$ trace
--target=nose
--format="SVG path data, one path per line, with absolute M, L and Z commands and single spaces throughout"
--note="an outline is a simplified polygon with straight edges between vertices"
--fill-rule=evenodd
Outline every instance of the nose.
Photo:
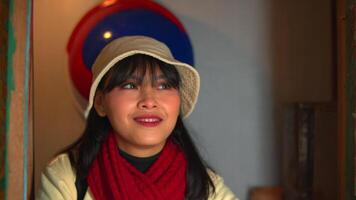
M 153 109 L 157 107 L 158 105 L 157 103 L 155 94 L 153 90 L 148 88 L 146 88 L 141 90 L 139 99 L 138 104 L 138 108 L 143 109 Z

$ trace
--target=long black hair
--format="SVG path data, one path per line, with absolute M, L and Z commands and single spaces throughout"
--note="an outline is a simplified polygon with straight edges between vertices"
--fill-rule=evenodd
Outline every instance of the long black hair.
M 89 113 L 84 132 L 79 139 L 64 151 L 68 153 L 71 163 L 75 170 L 76 176 L 76 180 L 75 184 L 77 189 L 78 199 L 83 199 L 87 188 L 86 178 L 88 174 L 91 164 L 95 159 L 98 152 L 109 131 L 112 127 L 107 117 L 100 117 L 93 107 Z M 176 124 L 169 138 L 179 145 L 185 156 L 187 162 L 186 181 L 186 191 L 185 198 L 189 200 L 204 200 L 208 199 L 209 194 L 215 192 L 215 188 L 212 179 L 208 174 L 207 169 L 212 170 L 205 162 L 200 155 L 182 120 L 181 116 L 178 116 Z M 148 69 L 151 74 L 151 81 L 154 81 L 155 72 L 159 69 L 165 77 L 169 85 L 179 90 L 180 80 L 179 74 L 175 67 L 149 56 L 141 54 L 136 54 L 120 61 L 113 66 L 100 82 L 97 90 L 101 90 L 104 94 L 109 92 L 117 86 L 119 86 L 126 81 L 129 77 L 135 73 L 140 77 L 144 77 Z

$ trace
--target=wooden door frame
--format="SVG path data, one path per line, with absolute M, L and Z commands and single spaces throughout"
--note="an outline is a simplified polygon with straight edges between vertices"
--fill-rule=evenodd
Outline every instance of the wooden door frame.
M 5 103 L 2 108 L 4 116 L 1 121 L 2 125 L 5 130 L 3 134 L 5 135 L 5 160 L 4 187 L 5 193 L 2 199 L 29 199 L 31 189 L 32 165 L 32 94 L 32 4 L 33 0 L 4 0 L 0 2 L 1 11 L 6 11 L 6 15 L 1 15 L 2 29 L 1 35 L 3 43 L 7 46 L 2 48 L 2 54 L 7 55 L 3 58 L 1 68 L 6 74 L 2 80 L 2 88 L 5 93 L 0 96 L 1 100 Z
M 338 199 L 343 200 L 352 200 L 356 199 L 355 190 L 355 149 L 355 118 L 351 115 L 356 111 L 355 102 L 356 83 L 355 80 L 355 39 L 355 0 L 337 0 L 336 5 L 337 10 L 336 13 L 336 19 L 337 67 L 337 84 L 338 124 L 338 187 Z

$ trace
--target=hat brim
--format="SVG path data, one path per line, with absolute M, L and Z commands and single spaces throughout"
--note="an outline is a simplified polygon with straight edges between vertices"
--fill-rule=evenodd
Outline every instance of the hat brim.
M 100 63 L 106 65 L 100 71 L 100 72 L 93 81 L 90 90 L 89 100 L 87 108 L 84 114 L 85 114 L 86 119 L 90 111 L 93 106 L 95 94 L 98 86 L 101 80 L 108 71 L 118 62 L 130 56 L 137 54 L 142 54 L 150 56 L 160 60 L 164 62 L 175 66 L 180 76 L 181 82 L 180 88 L 181 106 L 181 115 L 184 119 L 189 116 L 193 110 L 197 101 L 200 88 L 200 77 L 197 71 L 193 67 L 188 64 L 179 61 L 172 58 L 166 58 L 154 53 L 149 52 L 140 50 L 132 50 L 121 54 L 117 56 L 110 60 L 107 64 Z

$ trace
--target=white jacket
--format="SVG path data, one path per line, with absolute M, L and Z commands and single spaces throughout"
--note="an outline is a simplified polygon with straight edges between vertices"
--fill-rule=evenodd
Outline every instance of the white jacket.
M 75 185 L 75 174 L 70 163 L 69 159 L 67 154 L 61 154 L 52 161 L 49 164 L 41 175 L 41 184 L 40 189 L 36 198 L 38 200 L 77 200 L 77 193 Z M 209 200 L 238 200 L 234 195 L 230 189 L 225 185 L 222 178 L 218 175 L 210 171 L 209 173 L 213 180 L 215 187 L 215 194 L 209 196 Z M 93 200 L 93 198 L 89 188 L 85 195 L 84 200 Z

